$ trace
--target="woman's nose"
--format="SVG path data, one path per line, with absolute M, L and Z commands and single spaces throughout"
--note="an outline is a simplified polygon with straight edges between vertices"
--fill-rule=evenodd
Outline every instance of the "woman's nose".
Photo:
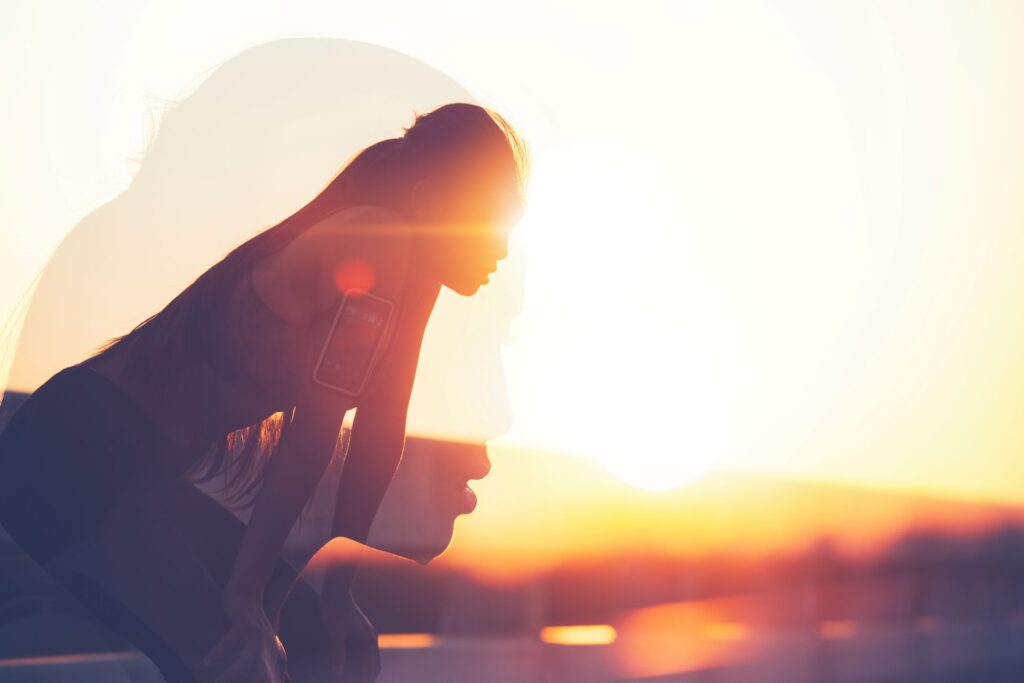
M 469 469 L 469 479 L 482 479 L 488 474 L 491 468 L 491 462 L 487 454 L 485 444 L 478 453 L 478 457 L 474 458 Z
M 453 443 L 446 451 L 452 471 L 461 479 L 468 480 L 481 479 L 487 475 L 491 468 L 491 463 L 487 454 L 487 447 L 485 443 Z
M 507 234 L 501 234 L 493 241 L 493 256 L 494 260 L 499 261 L 505 259 L 508 255 L 509 240 Z

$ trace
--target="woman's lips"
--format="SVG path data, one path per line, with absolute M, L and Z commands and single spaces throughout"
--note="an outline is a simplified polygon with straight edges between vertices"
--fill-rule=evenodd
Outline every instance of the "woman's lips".
M 473 512 L 477 504 L 477 497 L 475 493 L 467 484 L 461 489 L 460 510 L 460 514 L 467 514 Z

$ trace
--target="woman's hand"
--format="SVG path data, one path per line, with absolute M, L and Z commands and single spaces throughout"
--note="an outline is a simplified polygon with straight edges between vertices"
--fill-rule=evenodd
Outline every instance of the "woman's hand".
M 287 658 L 284 648 L 265 612 L 261 601 L 254 598 L 239 597 L 227 592 L 224 597 L 224 605 L 232 625 L 221 640 L 206 656 L 203 663 L 214 672 L 218 672 L 216 683 L 284 683 Z
M 334 592 L 326 592 L 320 603 L 325 625 L 331 640 L 332 654 L 332 668 L 336 674 L 341 675 L 344 683 L 372 683 L 380 673 L 381 667 L 377 630 L 358 606 L 349 591 Z

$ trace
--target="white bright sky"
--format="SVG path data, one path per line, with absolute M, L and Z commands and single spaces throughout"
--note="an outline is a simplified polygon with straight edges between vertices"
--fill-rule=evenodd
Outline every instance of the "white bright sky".
M 0 309 L 7 311 L 63 235 L 89 211 L 123 190 L 148 131 L 148 107 L 186 91 L 211 67 L 258 43 L 291 36 L 331 36 L 380 44 L 413 56 L 449 75 L 521 128 L 535 155 L 530 207 L 515 239 L 526 255 L 524 306 L 504 355 L 515 422 L 498 443 L 541 446 L 599 457 L 626 480 L 653 487 L 678 483 L 711 466 L 1017 501 L 1024 500 L 1022 393 L 1024 389 L 1024 245 L 1021 197 L 1024 161 L 1023 5 L 1013 2 L 648 2 L 642 3 L 486 2 L 8 2 L 0 6 L 0 149 Z

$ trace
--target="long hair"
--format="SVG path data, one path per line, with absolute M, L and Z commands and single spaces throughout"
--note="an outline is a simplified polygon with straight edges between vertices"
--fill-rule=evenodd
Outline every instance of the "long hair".
M 445 105 L 427 113 L 415 115 L 412 126 L 405 128 L 402 136 L 381 140 L 353 156 L 312 200 L 288 217 L 237 246 L 184 289 L 160 311 L 142 321 L 127 333 L 110 339 L 98 347 L 89 358 L 96 358 L 130 341 L 124 373 L 145 385 L 156 399 L 160 410 L 175 401 L 178 406 L 189 400 L 181 389 L 188 384 L 181 380 L 202 361 L 201 336 L 223 323 L 223 308 L 232 283 L 258 260 L 278 251 L 329 214 L 351 205 L 370 204 L 387 207 L 403 214 L 407 212 L 411 183 L 418 178 L 443 178 L 470 157 L 482 155 L 505 166 L 513 174 L 522 199 L 528 162 L 525 144 L 509 123 L 494 111 L 478 105 L 458 102 Z M 252 503 L 261 481 L 264 468 L 294 419 L 295 405 L 215 440 L 187 475 L 195 482 L 205 482 L 222 472 L 227 502 L 244 506 Z

